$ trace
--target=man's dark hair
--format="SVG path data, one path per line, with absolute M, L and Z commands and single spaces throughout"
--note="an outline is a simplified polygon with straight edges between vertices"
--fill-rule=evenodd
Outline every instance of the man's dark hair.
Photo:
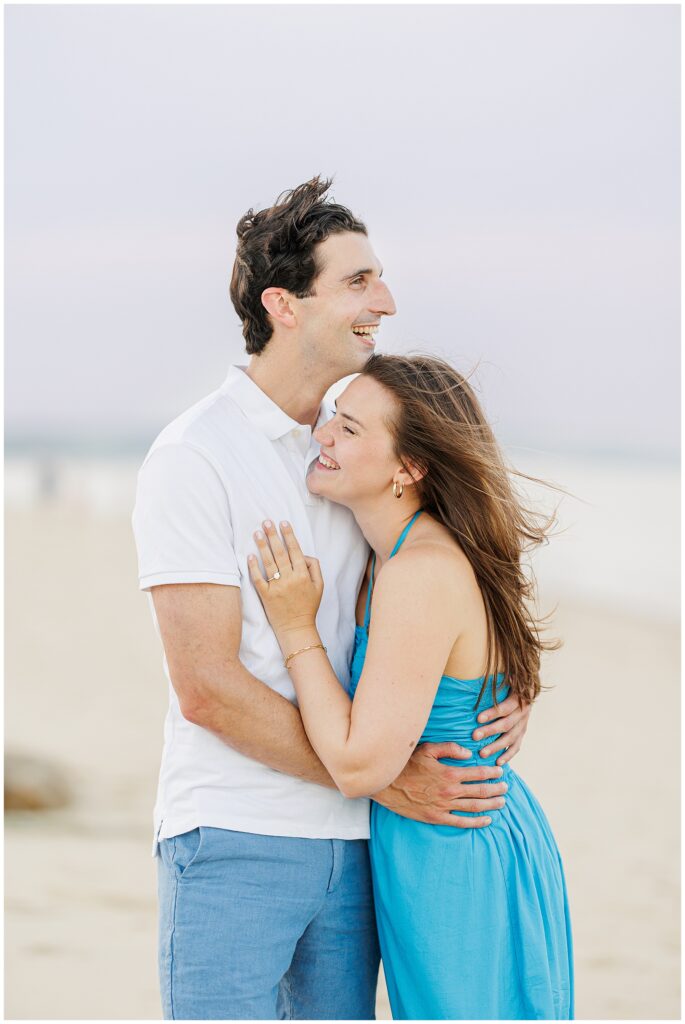
M 270 287 L 284 288 L 300 299 L 314 294 L 314 283 L 321 269 L 316 262 L 315 247 L 333 234 L 345 232 L 367 233 L 365 225 L 347 208 L 323 197 L 333 181 L 316 177 L 292 190 L 282 193 L 272 207 L 255 212 L 251 208 L 237 224 L 238 243 L 229 292 L 235 309 L 242 322 L 247 354 L 261 354 L 272 334 L 272 326 L 261 300 L 262 291 Z

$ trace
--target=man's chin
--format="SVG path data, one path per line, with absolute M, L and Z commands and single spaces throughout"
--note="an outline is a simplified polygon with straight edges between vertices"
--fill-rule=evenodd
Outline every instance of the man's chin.
M 375 346 L 366 346 L 357 354 L 357 364 L 360 371 L 375 353 Z
M 346 366 L 342 369 L 341 376 L 344 377 L 359 373 L 362 371 L 368 361 L 375 351 L 375 346 L 371 346 L 360 342 L 356 350 L 350 354 L 350 358 L 346 362 Z

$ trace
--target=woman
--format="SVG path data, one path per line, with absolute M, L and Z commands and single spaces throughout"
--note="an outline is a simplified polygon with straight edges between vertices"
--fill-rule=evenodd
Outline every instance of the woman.
M 532 588 L 521 567 L 524 547 L 543 541 L 546 530 L 519 503 L 491 431 L 468 382 L 445 362 L 433 358 L 375 355 L 340 397 L 335 417 L 316 434 L 322 453 L 308 479 L 309 491 L 350 507 L 373 552 L 360 595 L 349 695 L 337 682 L 314 622 L 324 586 L 317 560 L 304 557 L 289 524 L 281 523 L 282 539 L 272 525 L 255 535 L 267 578 L 252 555 L 249 570 L 290 671 L 308 738 L 340 790 L 349 797 L 372 795 L 396 779 L 419 741 L 455 741 L 473 750 L 473 763 L 490 763 L 477 752 L 493 740 L 472 741 L 478 712 L 514 692 L 521 701 L 533 701 L 539 692 L 539 660 L 544 644 L 527 604 Z M 563 869 L 556 844 L 544 814 L 525 784 L 506 764 L 507 800 L 496 799 L 487 828 L 462 830 L 405 819 L 373 803 L 370 848 L 380 942 L 393 1015 L 397 1019 L 573 1019 L 571 937 Z

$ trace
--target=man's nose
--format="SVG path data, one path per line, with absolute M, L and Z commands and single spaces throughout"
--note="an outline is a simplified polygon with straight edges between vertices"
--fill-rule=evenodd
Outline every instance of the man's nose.
M 376 290 L 372 298 L 372 303 L 370 306 L 370 311 L 383 315 L 394 315 L 396 312 L 396 306 L 391 293 L 387 285 L 382 280 L 376 281 Z

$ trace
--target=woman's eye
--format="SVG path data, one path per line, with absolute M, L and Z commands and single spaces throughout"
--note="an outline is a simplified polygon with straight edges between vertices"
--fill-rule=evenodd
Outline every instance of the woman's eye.
M 345 425 L 343 425 L 343 431 L 349 433 L 347 434 L 355 435 L 355 432 Z

